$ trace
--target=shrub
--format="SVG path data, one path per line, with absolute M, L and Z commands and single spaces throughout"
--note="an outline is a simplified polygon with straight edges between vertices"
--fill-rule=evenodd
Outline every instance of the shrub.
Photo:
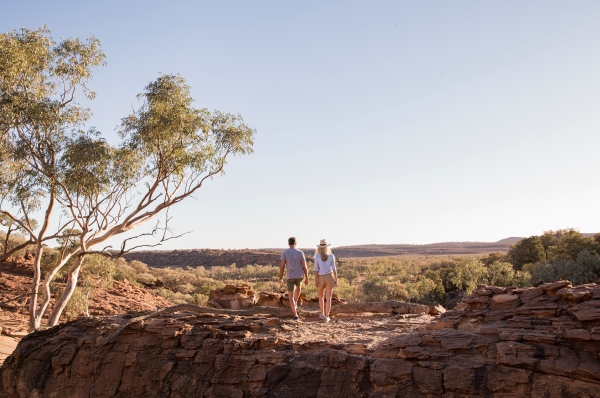
M 148 265 L 140 261 L 136 260 L 131 260 L 133 261 L 128 262 L 128 265 L 134 269 L 137 274 L 148 273 L 149 269 Z
M 221 281 L 218 281 L 211 278 L 198 278 L 190 282 L 195 288 L 195 293 L 204 295 L 208 297 L 210 295 L 210 291 L 223 288 L 226 284 Z
M 271 281 L 267 281 L 269 282 L 258 282 L 254 284 L 254 287 L 255 291 L 260 292 L 279 292 L 281 288 L 279 282 Z
M 149 273 L 141 273 L 136 276 L 136 281 L 141 284 L 147 286 L 151 286 L 155 284 L 157 280 L 157 278 L 153 275 Z
M 362 299 L 369 302 L 376 301 L 398 300 L 405 301 L 409 299 L 409 293 L 403 284 L 399 281 L 395 281 L 380 277 L 374 277 L 366 280 L 362 285 Z
M 487 284 L 491 285 L 500 286 L 510 286 L 513 281 L 515 273 L 512 264 L 506 262 L 496 261 L 488 266 L 486 269 L 485 276 L 487 280 Z
M 89 302 L 89 293 L 85 293 L 77 286 L 74 292 L 70 299 L 67 303 L 65 307 L 64 313 L 68 321 L 76 318 L 81 315 L 89 316 L 88 310 Z
M 202 306 L 208 306 L 209 296 L 203 294 L 195 293 L 191 296 L 194 298 L 196 306 L 197 305 Z
M 45 279 L 49 272 L 50 272 L 59 264 L 60 258 L 60 252 L 57 250 L 49 248 L 45 248 L 42 256 L 40 265 L 42 274 L 42 278 Z M 73 262 L 73 259 L 70 259 L 57 273 L 54 280 L 59 281 L 66 281 L 67 277 L 67 273 L 68 269 Z
M 466 258 L 460 262 L 453 268 L 448 271 L 445 286 L 453 287 L 460 292 L 464 293 L 466 295 L 470 295 L 475 290 L 476 286 L 484 281 L 484 277 L 486 273 L 486 270 L 482 262 L 475 258 Z M 445 291 L 449 291 L 448 287 Z
M 338 285 L 334 292 L 341 298 L 349 302 L 355 302 L 359 301 L 359 296 L 360 298 L 361 293 L 360 289 L 356 286 L 352 286 L 345 278 L 338 277 Z M 315 297 L 319 296 L 315 288 Z M 314 281 L 308 284 L 314 286 Z
M 174 304 L 196 304 L 196 298 L 189 294 L 185 294 L 178 292 L 174 292 L 170 290 L 162 288 L 160 288 L 153 291 L 158 295 L 164 298 L 170 302 Z
M 600 277 L 600 255 L 586 250 L 584 250 L 577 255 L 576 260 L 571 260 L 564 258 L 560 258 L 556 260 L 524 265 L 524 269 L 531 274 L 531 281 L 534 285 L 561 280 L 569 280 L 575 285 L 580 284 L 597 282 Z
M 85 259 L 81 268 L 79 280 L 79 283 L 82 288 L 90 291 L 96 288 L 108 288 L 112 287 L 117 268 L 114 260 L 100 255 L 88 255 Z
M 177 292 L 179 292 L 185 294 L 190 294 L 195 292 L 195 285 L 194 287 L 191 283 L 187 283 L 185 284 L 179 285 L 177 288 Z

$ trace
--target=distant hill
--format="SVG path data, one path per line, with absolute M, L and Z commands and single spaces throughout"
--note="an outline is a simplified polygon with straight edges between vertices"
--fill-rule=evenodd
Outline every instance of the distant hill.
M 241 267 L 250 264 L 269 265 L 279 265 L 280 252 L 285 248 L 271 248 L 267 249 L 221 250 L 208 249 L 136 251 L 128 253 L 124 256 L 128 261 L 137 260 L 145 263 L 152 267 L 160 268 L 169 267 L 179 268 L 205 266 L 204 267 L 236 265 Z M 384 257 L 410 255 L 482 255 L 494 252 L 507 252 L 511 245 L 523 238 L 511 237 L 495 242 L 451 242 L 417 245 L 400 244 L 394 245 L 383 245 L 377 244 L 335 247 L 331 250 L 339 258 L 372 257 Z M 308 249 L 302 248 L 308 258 L 312 258 L 314 251 L 313 247 Z
M 523 239 L 522 237 L 511 237 L 507 238 L 497 241 L 496 244 L 507 244 L 512 245 Z

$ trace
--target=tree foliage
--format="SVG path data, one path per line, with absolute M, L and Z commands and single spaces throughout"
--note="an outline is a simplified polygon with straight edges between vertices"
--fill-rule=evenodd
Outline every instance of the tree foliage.
M 546 250 L 541 238 L 538 236 L 533 236 L 528 238 L 523 239 L 512 246 L 508 253 L 513 265 L 517 269 L 521 269 L 525 264 L 538 262 L 546 260 Z
M 576 261 L 579 254 L 584 251 L 600 254 L 600 242 L 592 237 L 585 237 L 579 232 L 573 229 L 563 229 L 555 231 L 550 230 L 545 232 L 540 236 L 535 235 L 521 240 L 511 247 L 508 253 L 509 260 L 516 269 L 520 269 L 526 264 L 534 264 L 547 261 L 552 262 L 560 260 L 565 260 Z

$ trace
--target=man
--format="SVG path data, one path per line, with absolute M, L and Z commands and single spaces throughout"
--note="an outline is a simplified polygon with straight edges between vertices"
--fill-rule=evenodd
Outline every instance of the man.
M 280 275 L 280 283 L 283 287 L 283 273 L 287 266 L 287 289 L 289 302 L 295 321 L 299 321 L 299 317 L 297 313 L 297 302 L 299 298 L 301 290 L 301 283 L 303 279 L 306 286 L 308 285 L 308 274 L 305 257 L 303 252 L 296 248 L 296 238 L 291 236 L 288 240 L 289 249 L 285 250 L 281 256 Z

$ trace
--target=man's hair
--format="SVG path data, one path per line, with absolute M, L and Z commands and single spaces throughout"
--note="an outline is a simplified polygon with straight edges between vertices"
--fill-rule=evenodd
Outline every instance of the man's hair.
M 296 243 L 296 238 L 294 237 L 290 237 L 288 240 L 288 245 L 295 245 Z

